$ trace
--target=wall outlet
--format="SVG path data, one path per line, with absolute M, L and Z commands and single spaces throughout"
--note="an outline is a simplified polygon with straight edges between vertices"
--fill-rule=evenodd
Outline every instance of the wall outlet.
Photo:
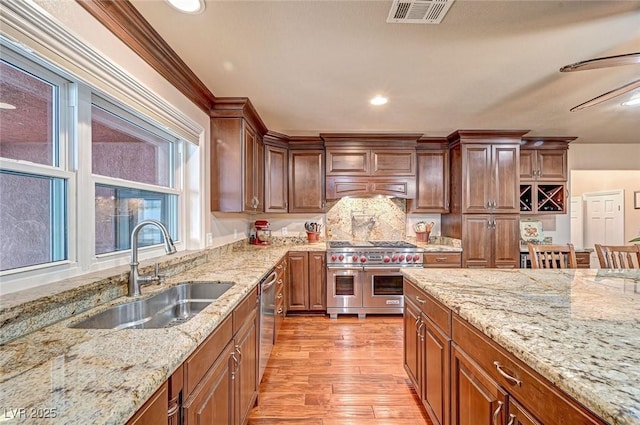
M 208 247 L 213 245 L 213 237 L 212 233 L 206 233 L 206 246 Z
M 282 226 L 281 231 L 282 236 L 286 236 L 288 234 L 288 230 L 287 227 L 283 227 Z
M 234 229 L 233 231 L 233 235 L 234 239 L 238 237 L 238 233 L 237 229 Z

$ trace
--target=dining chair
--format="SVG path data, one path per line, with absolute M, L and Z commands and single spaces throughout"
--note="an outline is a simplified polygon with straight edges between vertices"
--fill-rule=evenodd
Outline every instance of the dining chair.
M 577 262 L 575 250 L 572 244 L 560 245 L 535 245 L 529 242 L 528 247 L 531 260 L 531 269 L 556 269 L 577 268 Z
M 640 269 L 640 244 L 624 246 L 619 246 L 595 244 L 595 248 L 601 268 L 606 269 Z

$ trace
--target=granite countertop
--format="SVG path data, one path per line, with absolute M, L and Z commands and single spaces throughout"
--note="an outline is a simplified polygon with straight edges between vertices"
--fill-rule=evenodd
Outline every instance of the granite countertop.
M 67 318 L 60 317 L 59 321 L 12 340 L 0 346 L 0 417 L 9 423 L 96 424 L 121 424 L 131 417 L 146 400 L 205 339 L 288 251 L 326 250 L 325 242 L 287 246 L 258 247 L 248 246 L 241 250 L 221 254 L 203 264 L 181 272 L 167 279 L 165 285 L 143 286 L 143 298 L 181 281 L 217 281 L 234 282 L 234 286 L 191 320 L 181 325 L 165 329 L 146 329 L 100 330 L 72 329 L 67 326 L 109 307 L 130 301 L 128 297 L 120 297 L 90 310 Z M 14 296 L 11 301 L 12 319 L 20 315 L 20 305 L 15 305 L 20 296 Z M 38 412 L 54 412 L 55 418 L 45 419 L 36 417 Z M 33 309 L 27 301 L 23 313 Z M 71 299 L 75 296 L 73 289 L 66 292 Z M 59 314 L 69 313 L 61 310 Z
M 404 275 L 504 348 L 608 422 L 623 425 L 640 425 L 640 271 L 615 272 L 595 269 L 573 270 L 474 270 L 402 269 Z

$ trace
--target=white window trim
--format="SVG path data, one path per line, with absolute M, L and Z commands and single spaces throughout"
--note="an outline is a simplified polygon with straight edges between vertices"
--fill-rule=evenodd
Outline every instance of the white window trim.
M 91 146 L 78 140 L 90 140 L 91 130 L 90 109 L 82 104 L 91 104 L 93 94 L 112 100 L 118 106 L 127 105 L 132 111 L 158 123 L 166 131 L 187 142 L 178 149 L 173 193 L 180 194 L 178 229 L 181 241 L 176 241 L 177 250 L 204 247 L 203 236 L 205 209 L 202 192 L 204 157 L 203 146 L 196 147 L 204 138 L 205 130 L 197 123 L 143 85 L 114 63 L 70 32 L 53 17 L 31 0 L 5 0 L 0 3 L 0 42 L 12 50 L 20 51 L 42 65 L 75 82 L 67 85 L 69 96 L 61 100 L 61 107 L 67 108 L 72 122 L 77 123 L 77 127 L 65 128 L 69 140 L 61 140 L 60 163 L 67 170 L 44 166 L 40 168 L 32 163 L 27 171 L 21 161 L 1 159 L 0 166 L 7 169 L 35 174 L 39 169 L 43 175 L 54 176 L 54 172 L 68 180 L 69 209 L 67 215 L 69 226 L 68 254 L 69 260 L 23 268 L 18 273 L 0 272 L 0 292 L 5 293 L 26 289 L 100 270 L 129 264 L 130 250 L 95 256 L 95 204 L 79 206 L 75 199 L 95 199 L 95 184 L 98 180 L 110 184 L 99 176 L 78 179 L 77 175 L 91 176 L 80 169 L 91 156 Z M 141 248 L 140 260 L 164 255 L 162 246 Z M 122 186 L 169 193 L 166 188 L 149 185 L 140 185 L 127 181 Z

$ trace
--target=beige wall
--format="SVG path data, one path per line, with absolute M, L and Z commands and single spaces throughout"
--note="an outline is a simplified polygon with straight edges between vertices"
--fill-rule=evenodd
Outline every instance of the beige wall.
M 568 160 L 568 166 L 569 170 L 640 170 L 640 133 L 638 136 L 638 143 L 632 144 L 617 144 L 613 143 L 593 144 L 585 144 L 575 143 L 569 145 Z

